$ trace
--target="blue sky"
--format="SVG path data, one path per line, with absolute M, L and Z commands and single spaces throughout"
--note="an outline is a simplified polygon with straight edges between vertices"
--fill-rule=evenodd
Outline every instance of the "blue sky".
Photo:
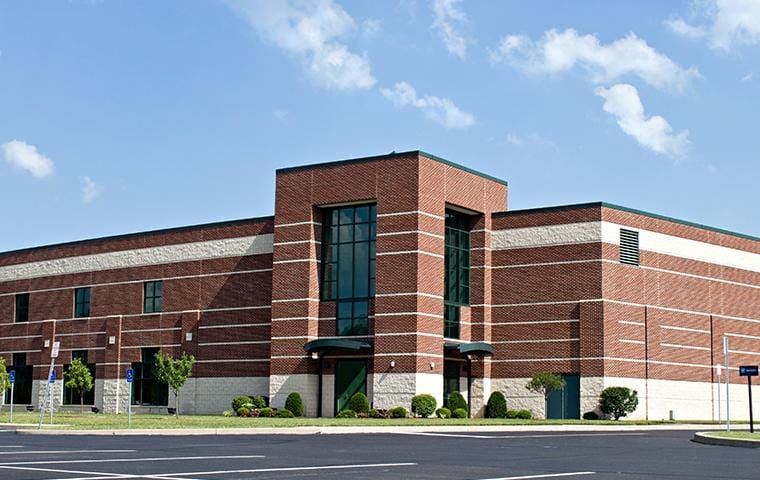
M 760 0 L 638 1 L 518 1 L 393 0 L 374 2 L 340 0 L 24 1 L 0 0 L 0 202 L 3 219 L 0 251 L 105 235 L 272 214 L 275 168 L 418 148 L 509 181 L 511 209 L 602 200 L 758 236 L 760 161 Z

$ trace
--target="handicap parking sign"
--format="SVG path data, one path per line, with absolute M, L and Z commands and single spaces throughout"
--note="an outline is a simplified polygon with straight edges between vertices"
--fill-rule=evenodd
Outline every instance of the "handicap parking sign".
M 10 384 L 14 384 L 15 382 L 16 375 L 15 374 L 15 370 L 10 370 L 9 373 L 9 380 Z
M 128 368 L 127 370 L 127 374 L 126 378 L 128 383 L 132 383 L 133 381 L 134 375 L 134 371 L 132 368 Z
M 53 369 L 51 372 L 49 382 L 50 383 L 52 384 L 55 383 L 56 379 L 56 371 Z

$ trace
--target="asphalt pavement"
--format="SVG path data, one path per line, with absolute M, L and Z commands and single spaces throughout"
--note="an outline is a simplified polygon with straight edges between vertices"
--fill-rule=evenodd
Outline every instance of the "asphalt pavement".
M 126 479 L 185 480 L 278 479 L 368 479 L 503 480 L 558 478 L 599 480 L 606 479 L 760 479 L 760 453 L 755 449 L 701 445 L 691 442 L 693 431 L 603 432 L 436 432 L 351 434 L 345 435 L 166 436 L 27 436 L 0 431 L 0 480 L 49 480 L 53 479 L 110 480 Z

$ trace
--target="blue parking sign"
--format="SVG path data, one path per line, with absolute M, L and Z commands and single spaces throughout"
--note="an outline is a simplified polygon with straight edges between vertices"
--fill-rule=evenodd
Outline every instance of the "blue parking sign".
M 15 374 L 15 370 L 10 370 L 9 373 L 9 380 L 10 384 L 14 384 L 15 382 L 16 375 Z
M 56 371 L 53 369 L 51 372 L 49 382 L 50 383 L 52 384 L 55 383 L 56 379 Z
M 134 375 L 134 371 L 132 368 L 128 368 L 126 378 L 128 383 L 132 383 L 133 381 Z

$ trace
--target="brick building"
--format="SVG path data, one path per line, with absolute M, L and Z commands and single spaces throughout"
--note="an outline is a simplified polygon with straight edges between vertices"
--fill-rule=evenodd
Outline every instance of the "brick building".
M 469 398 L 473 415 L 479 415 L 492 390 L 504 391 L 510 408 L 528 408 L 543 416 L 544 401 L 524 388 L 530 376 L 542 370 L 563 374 L 568 385 L 549 400 L 549 417 L 574 418 L 596 406 L 599 392 L 608 385 L 630 386 L 639 392 L 640 404 L 633 418 L 711 419 L 718 417 L 719 379 L 714 365 L 723 363 L 723 336 L 729 337 L 733 416 L 746 416 L 746 388 L 737 367 L 760 360 L 760 239 L 603 203 L 507 211 L 507 183 L 420 151 L 409 152 L 277 170 L 275 216 L 117 236 L 0 253 L 0 354 L 17 373 L 16 404 L 37 404 L 46 380 L 52 341 L 62 342 L 55 386 L 57 404 L 79 404 L 78 395 L 62 385 L 63 368 L 78 357 L 93 370 L 97 386 L 84 402 L 110 412 L 125 412 L 128 399 L 125 369 L 135 368 L 134 401 L 136 411 L 154 411 L 171 401 L 165 388 L 154 379 L 150 366 L 154 352 L 191 353 L 199 360 L 180 400 L 186 412 L 221 413 L 237 394 L 265 395 L 278 408 L 292 390 L 303 394 L 307 415 L 332 416 L 355 391 L 365 391 L 376 408 L 407 406 L 414 393 L 431 393 L 440 401 L 448 391 L 460 390 Z

